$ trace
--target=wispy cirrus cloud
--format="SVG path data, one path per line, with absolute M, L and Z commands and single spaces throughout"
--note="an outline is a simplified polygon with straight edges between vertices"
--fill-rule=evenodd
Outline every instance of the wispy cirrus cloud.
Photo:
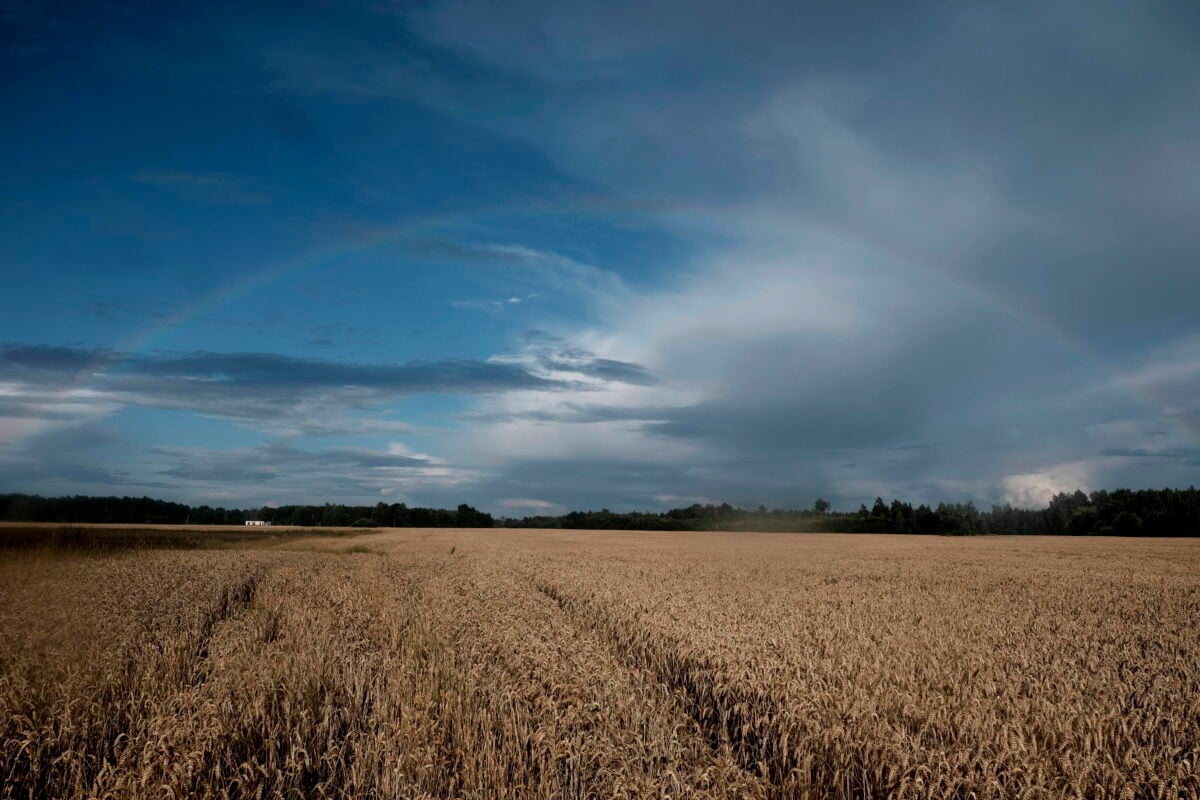
M 620 299 L 630 296 L 630 289 L 616 272 L 553 251 L 510 243 L 478 242 L 462 238 L 419 236 L 406 240 L 406 246 L 416 255 L 476 263 L 504 265 L 518 269 L 521 283 L 537 287 L 537 294 L 554 293 L 593 300 L 598 296 Z M 514 298 L 520 303 L 525 297 L 511 296 L 497 302 L 511 303 Z

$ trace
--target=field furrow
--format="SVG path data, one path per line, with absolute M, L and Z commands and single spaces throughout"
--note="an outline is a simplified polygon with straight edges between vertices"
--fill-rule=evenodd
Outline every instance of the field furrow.
M 748 798 L 1200 798 L 1200 549 L 1180 541 L 654 534 L 440 530 L 383 532 L 354 539 L 292 539 L 204 550 L 29 550 L 0 553 L 0 798 L 256 797 L 521 799 Z
M 427 587 L 427 598 L 482 704 L 495 708 L 496 757 L 503 759 L 520 754 L 507 770 L 527 773 L 539 796 L 583 798 L 620 797 L 762 797 L 762 783 L 739 768 L 727 752 L 713 750 L 667 692 L 644 672 L 627 668 L 600 637 L 580 626 L 514 570 L 504 568 L 491 559 L 461 554 L 447 557 L 447 564 L 423 570 L 433 577 Z

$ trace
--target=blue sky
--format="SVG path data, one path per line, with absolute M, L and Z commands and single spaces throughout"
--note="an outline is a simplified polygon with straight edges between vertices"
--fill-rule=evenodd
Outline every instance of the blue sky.
M 1200 470 L 1200 16 L 1194 3 L 928 4 L 894 10 L 793 3 L 433 3 L 145 4 L 3 3 L 0 16 L 0 491 L 144 495 L 230 505 L 335 501 L 477 506 L 506 516 L 578 508 L 663 508 L 700 501 L 800 507 L 823 495 L 845 509 L 878 496 L 1041 505 L 1058 490 L 1196 484 Z

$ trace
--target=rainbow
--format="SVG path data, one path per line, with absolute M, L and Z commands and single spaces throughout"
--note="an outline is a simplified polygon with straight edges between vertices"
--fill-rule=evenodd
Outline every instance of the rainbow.
M 310 250 L 295 257 L 246 274 L 214 289 L 121 341 L 113 349 L 119 356 L 96 367 L 81 370 L 76 379 L 60 392 L 66 403 L 72 396 L 87 392 L 94 382 L 117 369 L 130 357 L 146 352 L 170 333 L 231 303 L 285 279 L 412 235 L 415 227 L 408 224 L 400 224 Z M 938 265 L 936 261 L 895 242 L 866 238 L 861 232 L 825 224 L 824 231 L 843 241 L 864 247 L 870 253 L 886 253 L 890 263 L 924 285 L 935 284 L 963 300 L 1002 315 L 1026 329 L 1037 331 L 1042 338 L 1072 357 L 1088 365 L 1115 385 L 1121 385 L 1118 371 L 1083 340 L 1066 329 L 1051 316 L 1013 296 L 973 283 L 953 270 Z M 1169 413 L 1170 401 L 1149 390 L 1126 389 L 1127 396 L 1161 416 L 1187 438 L 1200 442 L 1200 425 L 1189 425 L 1186 420 Z M 37 420 L 27 420 L 29 429 L 16 432 L 18 441 L 42 429 L 45 424 Z M 437 220 L 426 220 L 420 227 L 437 224 Z
M 215 288 L 120 342 L 114 349 L 123 354 L 132 355 L 144 353 L 158 341 L 177 329 L 286 278 L 298 276 L 310 270 L 333 263 L 346 257 L 371 250 L 410 233 L 410 229 L 404 225 L 309 250 L 298 256 L 243 275 Z M 118 360 L 99 373 L 89 373 L 93 375 L 106 373 L 119 364 Z
M 402 224 L 341 240 L 329 245 L 313 248 L 299 255 L 248 273 L 215 288 L 119 341 L 112 348 L 115 357 L 81 369 L 56 396 L 67 406 L 77 397 L 86 396 L 97 381 L 117 370 L 132 357 L 145 353 L 169 334 L 190 323 L 277 282 L 338 261 L 344 258 L 371 250 L 411 235 L 414 229 L 411 225 Z M 13 420 L 6 430 L 10 436 L 7 445 L 15 445 L 49 427 L 48 421 L 32 418 Z
M 870 252 L 887 254 L 892 264 L 915 279 L 940 286 L 956 296 L 1001 315 L 1027 330 L 1032 330 L 1061 351 L 1089 367 L 1128 397 L 1160 417 L 1186 440 L 1200 443 L 1200 420 L 1191 423 L 1186 417 L 1171 413 L 1172 400 L 1150 389 L 1130 387 L 1119 369 L 1099 353 L 1082 338 L 1067 329 L 1052 316 L 1029 302 L 1023 302 L 1016 296 L 970 281 L 957 270 L 902 243 L 877 237 L 867 237 L 860 230 L 825 222 L 819 227 L 825 232 L 843 241 L 859 245 Z

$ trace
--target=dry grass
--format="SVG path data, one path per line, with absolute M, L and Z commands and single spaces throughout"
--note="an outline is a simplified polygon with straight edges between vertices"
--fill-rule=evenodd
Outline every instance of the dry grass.
M 0 552 L 0 797 L 460 797 L 465 798 L 1200 797 L 1200 544 L 1181 540 L 960 539 L 857 536 L 444 531 L 388 531 L 354 539 L 268 539 L 231 549 L 87 551 L 41 548 Z

